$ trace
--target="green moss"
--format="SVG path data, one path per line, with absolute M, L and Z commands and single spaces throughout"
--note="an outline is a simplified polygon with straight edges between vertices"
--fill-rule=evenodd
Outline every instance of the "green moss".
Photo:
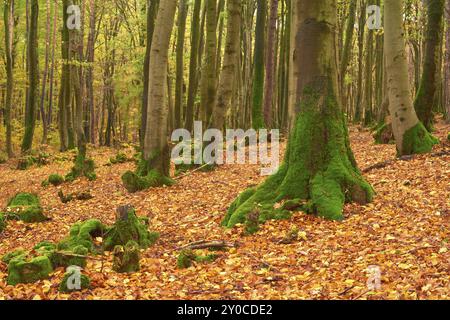
M 92 219 L 81 223 L 77 223 L 72 226 L 70 230 L 70 235 L 57 244 L 57 248 L 58 250 L 75 252 L 76 248 L 81 246 L 88 250 L 88 252 L 95 253 L 96 249 L 93 241 L 95 237 L 100 237 L 107 233 L 107 227 L 102 224 L 99 220 Z
M 126 172 L 122 177 L 122 181 L 126 189 L 131 193 L 133 193 L 155 187 L 166 185 L 168 186 L 173 185 L 174 181 L 168 177 L 165 177 L 155 170 L 151 170 L 146 176 L 141 176 L 131 171 Z
M 157 238 L 157 234 L 148 231 L 148 226 L 139 219 L 136 215 L 134 209 L 130 208 L 125 219 L 119 219 L 108 231 L 105 237 L 104 242 L 104 250 L 110 251 L 114 249 L 117 245 L 125 246 L 129 241 L 134 241 L 138 243 L 141 248 L 147 248 L 156 242 Z
M 20 257 L 22 260 L 26 258 L 27 256 L 27 252 L 23 249 L 18 249 L 14 251 L 7 254 L 2 257 L 1 261 L 6 264 L 10 264 L 9 263 L 12 259 Z
M 113 270 L 120 273 L 127 273 L 138 272 L 140 269 L 140 257 L 139 244 L 134 241 L 129 241 L 124 247 L 119 245 L 114 248 L 113 253 Z
M 69 283 L 74 280 L 74 276 L 76 272 L 77 271 L 73 270 L 68 272 L 64 275 L 59 287 L 59 291 L 64 293 L 68 293 L 76 291 L 80 291 L 88 289 L 90 289 L 91 285 L 91 283 L 90 279 L 86 275 L 80 274 L 80 278 L 79 289 L 76 288 L 76 284 L 74 283 L 73 282 L 73 286 L 75 288 L 69 289 Z
M 10 219 L 17 219 L 23 221 L 27 223 L 34 223 L 41 222 L 49 220 L 43 213 L 43 208 L 41 207 L 39 199 L 37 195 L 29 193 L 19 193 L 9 201 L 7 207 L 7 217 Z
M 53 270 L 51 263 L 48 257 L 44 256 L 41 256 L 30 259 L 26 259 L 22 254 L 10 260 L 8 267 L 8 274 L 7 283 L 10 285 L 16 285 L 20 283 L 32 283 L 44 279 L 48 279 Z
M 376 144 L 389 144 L 395 142 L 395 138 L 394 137 L 392 128 L 392 124 L 387 124 L 383 122 L 376 127 L 373 136 L 375 140 Z
M 26 170 L 32 166 L 36 163 L 36 159 L 32 156 L 25 156 L 21 158 L 18 160 L 17 170 Z
M 3 213 L 0 213 L 0 235 L 3 232 L 6 227 L 7 221 L 6 223 L 6 219 Z
M 90 252 L 87 248 L 81 245 L 73 247 L 70 251 L 66 251 L 62 252 L 58 251 L 57 245 L 50 242 L 41 242 L 33 248 L 39 255 L 43 256 L 47 256 L 50 260 L 52 264 L 53 268 L 74 266 L 85 267 L 86 265 L 86 255 Z
M 404 155 L 421 154 L 428 153 L 432 151 L 433 146 L 439 142 L 433 135 L 429 133 L 422 123 L 419 122 L 417 125 L 405 132 L 403 139 L 403 147 L 401 152 L 399 151 L 400 156 Z
M 332 94 L 317 94 L 315 90 L 308 88 L 304 91 L 302 102 L 299 108 L 300 112 L 288 143 L 284 161 L 277 173 L 270 177 L 256 189 L 251 189 L 243 193 L 231 206 L 222 224 L 229 227 L 248 222 L 249 213 L 259 210 L 258 225 L 270 219 L 278 219 L 289 218 L 292 214 L 287 210 L 276 206 L 279 202 L 291 200 L 301 201 L 306 204 L 304 208 L 324 218 L 334 220 L 343 220 L 342 214 L 344 203 L 353 201 L 362 204 L 372 201 L 373 189 L 364 179 L 358 169 L 351 149 L 344 117 Z
M 129 160 L 126 154 L 122 153 L 117 153 L 115 156 L 110 158 L 110 163 L 113 164 L 125 163 L 129 161 Z
M 214 254 L 206 255 L 207 256 L 199 255 L 195 254 L 192 250 L 185 250 L 181 251 L 177 259 L 177 267 L 180 269 L 184 269 L 188 268 L 192 266 L 193 262 L 202 263 L 212 262 L 216 260 L 218 256 L 218 255 Z
M 65 180 L 64 179 L 61 175 L 55 174 L 49 175 L 48 182 L 54 186 L 57 186 L 63 184 Z
M 76 179 L 82 176 L 85 176 L 88 180 L 92 181 L 96 180 L 97 177 L 95 173 L 95 164 L 93 160 L 91 159 L 87 159 L 82 153 L 78 153 L 75 159 L 73 169 L 72 167 L 71 172 L 66 175 L 65 180 L 69 182 L 73 182 Z

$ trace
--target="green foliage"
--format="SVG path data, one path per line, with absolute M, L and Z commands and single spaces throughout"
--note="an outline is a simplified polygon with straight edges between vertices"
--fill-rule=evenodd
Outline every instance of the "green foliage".
M 50 185 L 50 184 L 54 186 L 58 186 L 64 183 L 65 182 L 64 177 L 58 174 L 51 174 L 48 179 L 44 180 L 42 184 L 42 186 L 46 186 Z
M 71 277 L 75 274 L 76 270 L 72 270 L 72 271 L 66 273 L 63 278 L 59 286 L 59 291 L 65 293 L 69 293 L 75 291 L 80 291 L 88 289 L 90 289 L 91 285 L 91 283 L 90 278 L 85 275 L 81 274 L 80 277 L 80 288 L 79 290 L 75 288 L 71 290 L 71 289 L 68 288 L 68 284 L 71 279 Z
M 29 223 L 43 222 L 49 220 L 43 213 L 43 208 L 41 207 L 39 199 L 37 195 L 29 193 L 18 193 L 16 196 L 9 200 L 7 207 L 7 219 L 17 219 Z
M 110 163 L 113 164 L 125 163 L 129 161 L 129 160 L 126 154 L 122 153 L 118 153 L 113 157 L 110 158 Z
M 419 122 L 417 125 L 405 132 L 403 139 L 403 151 L 401 155 L 422 154 L 431 152 L 433 146 L 440 142 L 433 135 L 429 133 L 423 124 Z

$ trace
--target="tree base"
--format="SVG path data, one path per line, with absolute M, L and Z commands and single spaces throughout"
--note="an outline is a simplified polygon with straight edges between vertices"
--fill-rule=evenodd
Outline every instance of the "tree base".
M 357 167 L 349 142 L 348 134 L 343 115 L 332 96 L 326 97 L 317 94 L 311 90 L 306 89 L 298 118 L 289 141 L 284 163 L 276 174 L 270 177 L 259 187 L 245 191 L 231 206 L 223 222 L 224 226 L 231 227 L 241 223 L 248 223 L 253 230 L 256 224 L 262 223 L 270 219 L 284 219 L 290 217 L 291 212 L 282 206 L 289 200 L 295 200 L 303 203 L 301 209 L 330 220 L 343 220 L 343 207 L 345 203 L 354 202 L 365 204 L 371 201 L 373 196 L 373 189 L 364 179 Z
M 375 133 L 373 134 L 376 144 L 390 144 L 395 142 L 395 139 L 392 128 L 392 124 L 382 123 L 375 128 Z
M 402 152 L 398 152 L 400 156 L 404 155 L 421 154 L 425 154 L 431 152 L 433 148 L 433 146 L 439 143 L 439 140 L 432 135 L 428 131 L 423 124 L 419 122 L 417 125 L 405 132 L 403 139 L 403 143 Z
M 93 160 L 91 159 L 87 159 L 85 155 L 78 153 L 75 159 L 74 167 L 72 168 L 70 173 L 68 173 L 65 177 L 65 181 L 72 182 L 78 178 L 84 176 L 90 181 L 94 181 L 97 177 L 95 171 L 95 164 Z

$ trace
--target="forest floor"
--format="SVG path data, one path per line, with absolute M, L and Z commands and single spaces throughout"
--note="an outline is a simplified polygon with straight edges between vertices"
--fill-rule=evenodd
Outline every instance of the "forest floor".
M 88 265 L 83 272 L 91 277 L 93 289 L 71 294 L 58 293 L 58 285 L 64 273 L 64 269 L 57 269 L 50 279 L 27 285 L 6 286 L 7 266 L 0 263 L 0 299 L 438 299 L 450 299 L 450 154 L 416 156 L 411 161 L 396 161 L 382 168 L 372 170 L 364 175 L 377 191 L 374 202 L 366 206 L 346 205 L 344 222 L 329 222 L 298 212 L 290 220 L 269 222 L 263 225 L 258 233 L 251 236 L 242 236 L 243 228 L 224 229 L 220 225 L 228 207 L 240 192 L 263 181 L 258 165 L 222 166 L 212 172 L 196 172 L 181 179 L 174 187 L 153 189 L 131 195 L 123 188 L 120 177 L 126 170 L 135 168 L 133 163 L 104 166 L 117 151 L 102 148 L 91 151 L 97 165 L 98 181 L 90 182 L 84 179 L 57 187 L 41 188 L 41 182 L 53 173 L 66 174 L 72 166 L 70 159 L 23 171 L 14 171 L 14 163 L 0 164 L 0 207 L 6 205 L 7 200 L 18 192 L 34 192 L 40 195 L 46 214 L 53 220 L 40 224 L 26 224 L 19 222 L 9 222 L 7 229 L 0 235 L 0 256 L 19 247 L 29 249 L 42 240 L 57 241 L 68 235 L 70 225 L 94 217 L 112 225 L 115 219 L 115 210 L 119 205 L 130 204 L 136 207 L 138 214 L 151 217 L 150 230 L 160 232 L 161 237 L 155 245 L 142 252 L 141 272 L 132 274 L 118 274 L 111 270 L 111 254 L 107 255 L 103 260 L 89 260 Z M 222 240 L 239 242 L 239 247 L 221 253 L 216 261 L 192 266 L 182 270 L 177 269 L 178 247 L 199 240 Z M 395 158 L 395 145 L 375 145 L 370 132 L 351 128 L 352 146 L 360 168 L 364 169 L 381 162 Z M 95 199 L 62 204 L 57 195 L 59 189 L 69 192 L 90 190 Z M 367 288 L 368 266 L 379 266 L 382 279 L 381 288 L 375 292 Z M 434 149 L 436 153 L 450 148 L 446 141 L 449 127 L 439 123 L 436 134 L 443 142 Z M 286 246 L 279 242 L 295 225 L 301 232 L 300 240 Z

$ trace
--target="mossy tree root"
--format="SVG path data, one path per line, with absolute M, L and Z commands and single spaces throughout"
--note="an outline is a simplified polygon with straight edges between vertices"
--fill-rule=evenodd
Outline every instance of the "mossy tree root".
M 278 204 L 288 200 L 301 199 L 305 203 L 304 210 L 311 211 L 321 217 L 332 220 L 343 220 L 343 207 L 345 203 L 354 202 L 365 204 L 371 201 L 373 197 L 373 189 L 363 178 L 358 168 L 350 147 L 348 132 L 343 115 L 336 103 L 336 99 L 332 95 L 326 98 L 311 91 L 305 90 L 304 97 L 297 120 L 289 141 L 284 162 L 277 173 L 269 178 L 259 187 L 245 191 L 231 206 L 223 222 L 225 227 L 232 227 L 237 224 L 249 222 L 249 217 L 254 218 L 256 210 L 259 223 L 272 219 L 286 218 L 290 216 L 290 212 Z
M 403 146 L 402 155 L 420 154 L 424 154 L 428 153 L 432 151 L 434 145 L 439 143 L 439 140 L 432 135 L 425 127 L 420 121 L 417 125 L 405 132 L 403 139 Z

